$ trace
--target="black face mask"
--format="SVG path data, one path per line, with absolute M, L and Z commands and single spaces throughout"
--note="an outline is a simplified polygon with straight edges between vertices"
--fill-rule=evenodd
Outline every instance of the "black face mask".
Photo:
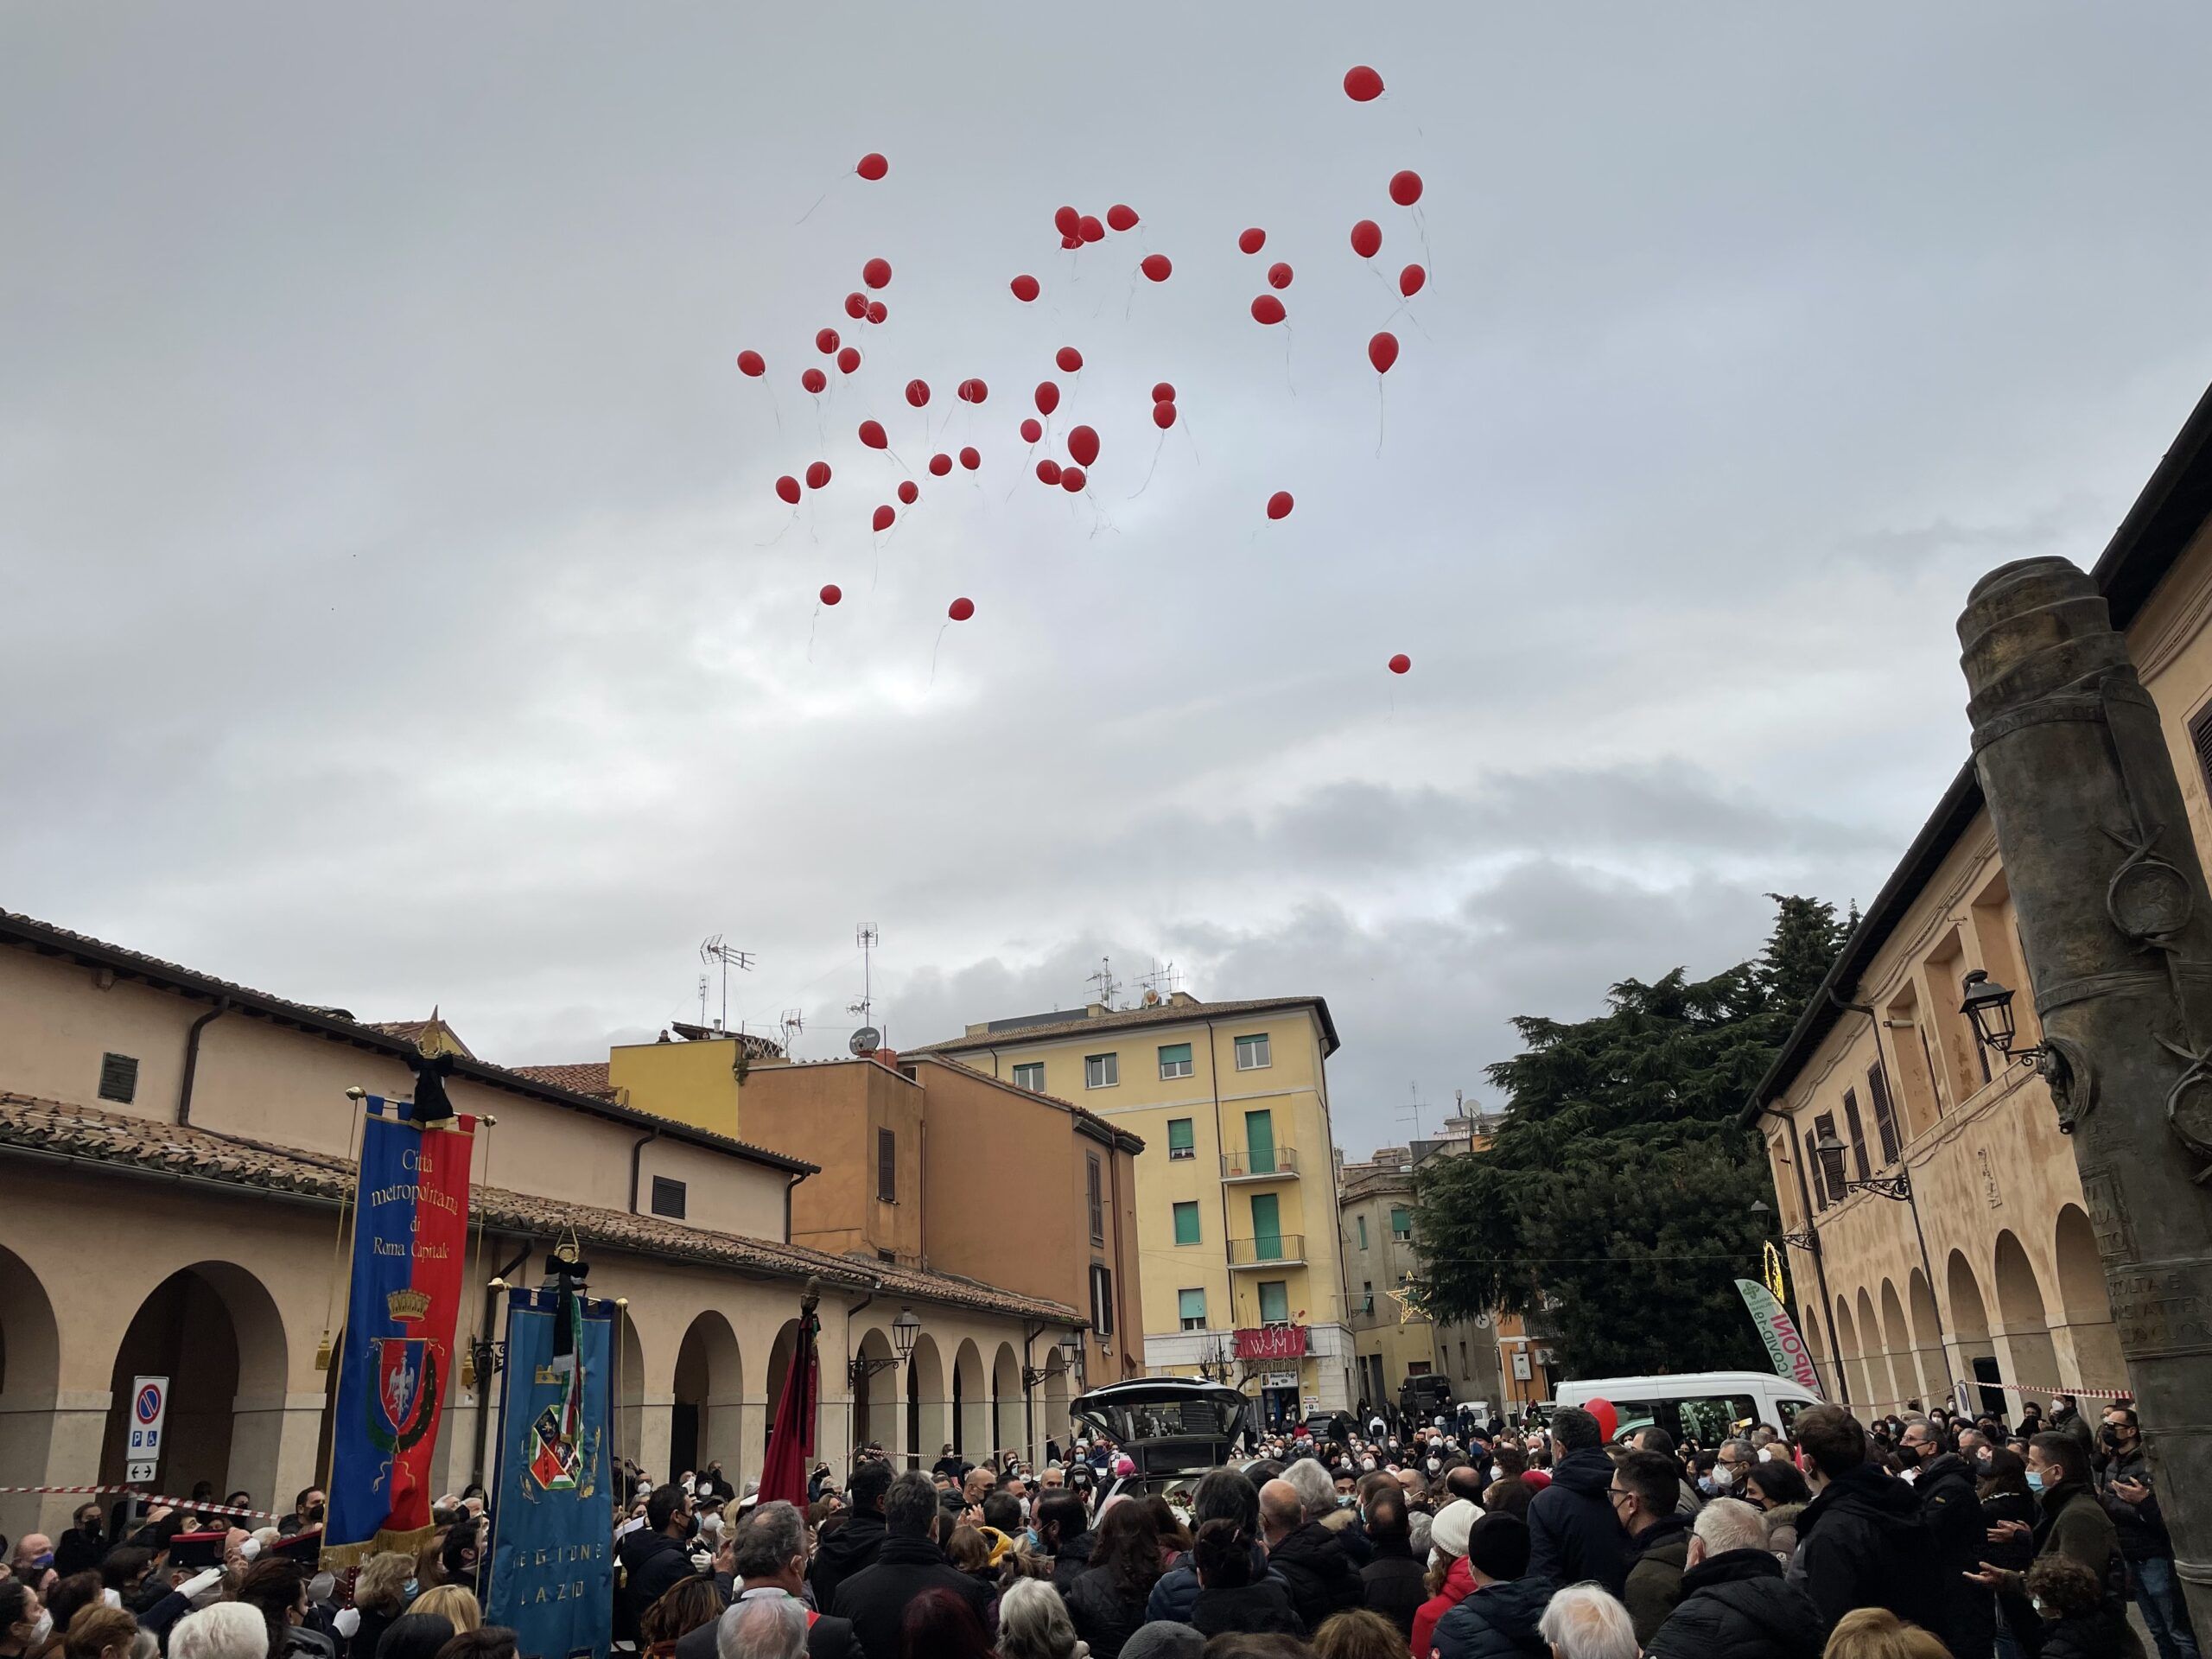
M 311 1524 L 319 1524 L 323 1522 L 325 1516 L 325 1504 L 316 1503 L 310 1506 L 308 1512 L 307 1520 Z
M 701 1522 L 697 1516 L 694 1515 L 687 1518 L 684 1538 L 687 1542 L 697 1537 L 701 1530 Z

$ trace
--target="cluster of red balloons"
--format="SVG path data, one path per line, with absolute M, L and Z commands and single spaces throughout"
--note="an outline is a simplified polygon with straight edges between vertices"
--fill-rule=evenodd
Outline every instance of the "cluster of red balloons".
M 1054 214 L 1053 226 L 1061 236 L 1064 249 L 1076 249 L 1085 244 L 1103 241 L 1109 231 L 1125 232 L 1136 227 L 1141 219 L 1135 209 L 1122 203 L 1109 207 L 1103 222 L 1097 216 L 1082 213 L 1072 206 L 1061 206 Z
M 1175 398 L 1175 390 L 1172 383 L 1163 381 L 1156 384 L 1152 390 L 1153 406 L 1152 417 L 1154 425 L 1164 432 L 1174 425 L 1178 414 Z

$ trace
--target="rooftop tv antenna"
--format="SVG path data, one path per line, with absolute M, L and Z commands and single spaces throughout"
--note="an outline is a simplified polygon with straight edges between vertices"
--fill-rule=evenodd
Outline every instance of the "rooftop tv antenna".
M 1100 969 L 1088 977 L 1088 982 L 1098 988 L 1098 1000 L 1101 1005 L 1110 1011 L 1114 1008 L 1116 995 L 1121 987 L 1110 970 L 1110 957 L 1102 957 Z
M 702 1026 L 706 1025 L 708 999 L 709 988 L 709 976 L 702 972 L 698 977 L 697 988 L 700 1007 L 699 1023 Z
M 855 942 L 863 957 L 864 988 L 861 999 L 848 1006 L 848 1012 L 860 1018 L 864 1027 L 870 1025 L 872 1011 L 872 951 L 880 943 L 879 930 L 874 926 L 863 925 L 855 928 Z
M 1179 988 L 1181 976 L 1172 961 L 1162 965 L 1155 957 L 1152 961 L 1150 972 L 1138 977 L 1137 984 L 1144 988 L 1143 1003 L 1147 1007 L 1154 1007 L 1172 998 Z
M 794 1039 L 804 1031 L 803 1009 L 791 1008 L 783 1011 L 779 1021 L 782 1037 L 782 1046 L 787 1058 L 791 1053 Z
M 1414 1130 L 1414 1140 L 1423 1139 L 1421 1116 L 1427 1106 L 1419 1097 L 1419 1085 L 1416 1080 L 1409 1083 L 1408 1087 L 1411 1098 L 1408 1107 L 1399 1110 L 1398 1118 L 1402 1122 L 1409 1115 L 1413 1121 Z
M 727 944 L 722 935 L 717 934 L 702 942 L 700 950 L 702 962 L 721 963 L 721 1014 L 715 1023 L 715 1030 L 727 1029 L 728 972 L 733 965 L 743 971 L 750 971 L 754 964 L 753 954 Z M 702 1020 L 704 1013 L 702 995 Z

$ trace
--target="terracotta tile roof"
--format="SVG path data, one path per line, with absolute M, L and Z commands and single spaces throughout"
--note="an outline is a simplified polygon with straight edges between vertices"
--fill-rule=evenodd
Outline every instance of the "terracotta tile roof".
M 573 1092 L 610 1099 L 617 1098 L 609 1079 L 610 1067 L 608 1062 L 582 1063 L 517 1066 L 510 1068 L 515 1075 Z
M 963 1277 L 840 1256 L 802 1247 L 708 1230 L 652 1217 L 567 1203 L 480 1185 L 473 1191 L 473 1204 L 488 1229 L 553 1239 L 573 1226 L 581 1242 L 650 1256 L 799 1281 L 817 1274 L 826 1285 L 861 1288 L 879 1284 L 884 1294 L 1061 1325 L 1079 1323 L 1084 1316 L 1071 1306 L 1002 1291 Z M 142 1172 L 187 1176 L 261 1192 L 282 1192 L 336 1204 L 353 1190 L 353 1166 L 328 1154 L 276 1147 L 214 1132 L 0 1092 L 0 1157 L 13 1152 L 44 1153 Z
M 987 1049 L 1015 1047 L 1077 1035 L 1197 1022 L 1242 1015 L 1309 1007 L 1316 1011 L 1323 1028 L 1328 1054 L 1341 1046 L 1325 999 L 1317 995 L 1185 1004 L 1163 1003 L 1151 1007 L 1117 1011 L 1094 1017 L 1077 1016 L 1049 1023 L 1012 1026 L 996 1032 L 988 1031 L 912 1048 L 907 1053 L 952 1053 Z
M 186 996 L 226 1002 L 235 1010 L 404 1060 L 420 1058 L 416 1044 L 375 1024 L 359 1021 L 346 1010 L 291 1001 L 0 908 L 0 944 L 15 944 L 48 957 L 67 956 Z M 819 1166 L 752 1144 L 630 1109 L 603 1095 L 582 1093 L 464 1055 L 455 1060 L 454 1074 L 494 1087 L 580 1109 L 694 1144 L 796 1173 L 819 1173 Z
M 949 1069 L 1001 1090 L 1034 1100 L 1067 1112 L 1081 1123 L 1090 1126 L 1096 1138 L 1117 1141 L 1134 1154 L 1144 1150 L 1143 1139 L 1128 1131 L 1116 1128 L 1102 1116 L 1071 1102 L 1039 1091 L 1023 1088 L 944 1053 L 918 1050 L 907 1052 L 908 1058 Z

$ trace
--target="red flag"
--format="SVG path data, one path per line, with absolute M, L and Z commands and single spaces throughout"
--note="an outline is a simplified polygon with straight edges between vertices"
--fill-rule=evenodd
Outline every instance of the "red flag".
M 814 1300 L 810 1297 L 804 1303 L 798 1340 L 769 1438 L 759 1490 L 759 1502 L 789 1501 L 804 1510 L 807 1503 L 807 1459 L 812 1455 L 815 1443 L 818 1376 Z

